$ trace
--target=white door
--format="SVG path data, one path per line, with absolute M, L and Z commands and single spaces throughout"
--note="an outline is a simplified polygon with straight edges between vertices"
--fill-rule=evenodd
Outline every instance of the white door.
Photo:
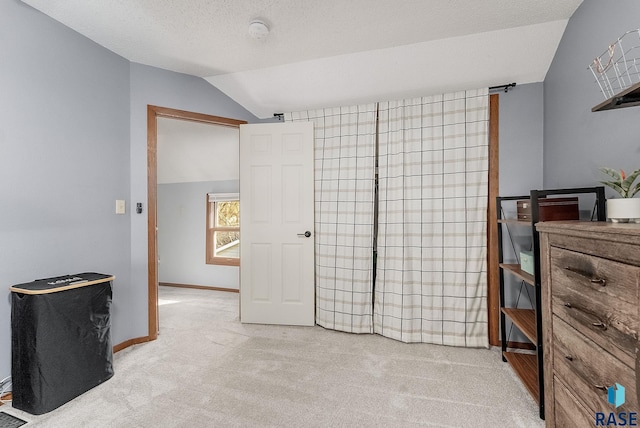
M 241 321 L 245 323 L 256 323 L 312 326 L 315 322 L 314 271 L 314 217 L 313 124 L 309 122 L 240 125 L 240 283 Z

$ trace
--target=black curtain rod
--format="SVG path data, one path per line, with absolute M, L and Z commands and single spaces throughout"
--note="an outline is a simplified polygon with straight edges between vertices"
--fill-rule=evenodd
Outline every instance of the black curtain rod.
M 505 94 L 509 89 L 515 87 L 516 85 L 516 83 L 515 82 L 507 84 L 489 87 L 489 91 L 494 90 L 500 89 L 504 89 Z
M 510 88 L 514 88 L 517 84 L 515 82 L 507 84 L 489 87 L 489 91 L 500 89 L 504 89 L 505 94 Z M 280 122 L 284 120 L 284 114 L 282 113 L 275 113 L 274 112 L 273 117 L 277 118 Z

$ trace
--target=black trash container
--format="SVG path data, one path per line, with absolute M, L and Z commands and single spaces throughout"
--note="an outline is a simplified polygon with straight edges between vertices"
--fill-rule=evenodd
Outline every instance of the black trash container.
M 44 279 L 11 287 L 12 297 L 11 302 L 13 407 L 37 415 L 49 412 L 114 376 L 113 352 L 110 332 L 113 276 L 96 273 L 79 273 L 81 274 Z

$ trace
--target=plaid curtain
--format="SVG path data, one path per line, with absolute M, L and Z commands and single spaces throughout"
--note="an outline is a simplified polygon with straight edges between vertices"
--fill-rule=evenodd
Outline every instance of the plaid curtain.
M 488 347 L 486 292 L 486 238 L 488 183 L 488 89 L 483 89 L 427 97 L 380 103 L 379 130 L 379 214 L 374 317 L 374 333 L 407 342 L 420 342 L 469 347 Z
M 376 116 L 376 104 L 369 104 L 349 107 L 332 108 L 285 114 L 285 121 L 313 121 L 315 126 L 315 203 L 316 323 L 326 328 L 353 333 L 372 333 L 373 265 L 373 228 Z

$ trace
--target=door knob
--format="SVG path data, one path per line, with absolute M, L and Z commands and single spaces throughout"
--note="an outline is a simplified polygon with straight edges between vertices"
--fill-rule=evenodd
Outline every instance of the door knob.
M 307 238 L 311 236 L 311 232 L 310 231 L 306 231 L 303 233 L 297 234 L 297 236 L 302 237 L 307 237 Z

